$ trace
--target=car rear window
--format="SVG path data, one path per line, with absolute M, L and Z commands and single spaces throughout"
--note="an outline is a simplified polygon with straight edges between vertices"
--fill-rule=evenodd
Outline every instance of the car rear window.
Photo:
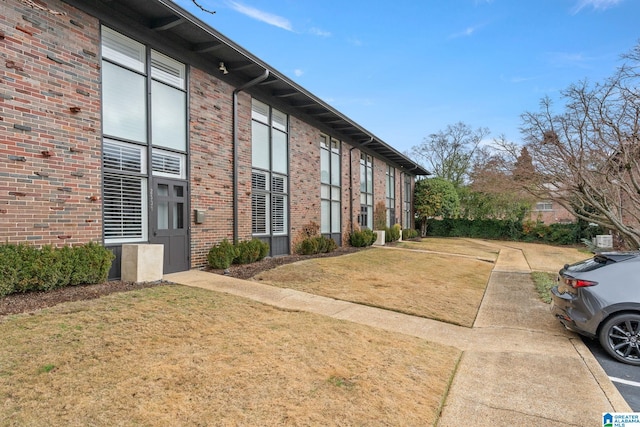
M 605 266 L 616 262 L 616 261 L 608 257 L 600 255 L 593 256 L 595 257 L 564 267 L 564 271 L 569 272 L 585 272 L 592 271 Z

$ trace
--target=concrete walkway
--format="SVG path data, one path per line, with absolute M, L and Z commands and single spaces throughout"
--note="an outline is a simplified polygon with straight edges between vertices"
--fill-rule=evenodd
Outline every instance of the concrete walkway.
M 463 354 L 437 426 L 602 426 L 602 412 L 632 412 L 579 337 L 566 331 L 549 313 L 549 307 L 538 299 L 529 275 L 529 267 L 521 251 L 503 247 L 493 270 L 473 328 L 468 328 L 301 292 L 194 270 L 166 275 L 165 279 L 173 282 L 231 294 L 285 309 L 305 311 L 421 338 L 461 349 Z

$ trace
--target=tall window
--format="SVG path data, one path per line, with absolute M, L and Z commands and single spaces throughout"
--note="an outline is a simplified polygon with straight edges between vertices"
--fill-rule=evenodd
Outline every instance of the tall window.
M 186 66 L 154 50 L 147 49 L 144 45 L 109 28 L 102 26 L 102 68 L 103 150 L 104 231 L 106 243 L 122 243 L 148 240 L 148 206 L 147 193 L 150 176 L 161 176 L 186 179 L 187 114 L 186 116 Z
M 373 230 L 373 158 L 362 152 L 360 162 L 360 188 L 361 192 L 360 201 L 361 210 L 359 218 L 359 225 Z
M 252 231 L 253 235 L 287 235 L 288 231 L 288 116 L 281 112 L 255 99 L 252 102 Z
M 322 134 L 321 142 L 321 233 L 327 234 L 332 233 L 341 233 L 341 193 L 340 142 L 334 139 L 330 139 Z
M 395 215 L 395 169 L 387 164 L 386 171 L 386 223 L 387 227 L 390 227 L 396 223 Z
M 404 174 L 403 208 L 403 228 L 407 229 L 412 227 L 412 203 L 411 205 L 412 197 L 412 178 L 408 175 Z

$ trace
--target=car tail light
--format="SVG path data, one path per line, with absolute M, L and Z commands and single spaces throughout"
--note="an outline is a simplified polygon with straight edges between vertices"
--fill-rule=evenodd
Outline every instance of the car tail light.
M 572 278 L 565 278 L 565 284 L 572 287 L 573 288 L 577 288 L 594 286 L 598 284 L 598 282 Z

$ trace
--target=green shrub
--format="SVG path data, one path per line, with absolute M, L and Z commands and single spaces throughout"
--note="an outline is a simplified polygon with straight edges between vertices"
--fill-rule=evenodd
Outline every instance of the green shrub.
M 263 259 L 269 251 L 269 245 L 259 239 L 251 239 L 253 240 L 239 242 L 236 246 L 238 251 L 238 254 L 234 260 L 234 263 L 241 264 L 249 264 Z
M 268 243 L 258 240 L 259 241 L 260 251 L 259 255 L 258 260 L 259 261 L 265 258 L 269 253 L 270 248 Z
M 207 259 L 209 267 L 216 269 L 226 269 L 230 266 L 238 255 L 238 248 L 235 246 L 226 239 L 225 239 L 218 244 L 213 246 L 209 251 Z
M 402 236 L 403 240 L 407 240 L 416 238 L 419 236 L 419 232 L 417 230 L 413 229 L 406 229 L 402 230 Z
M 319 242 L 317 237 L 307 237 L 299 242 L 294 249 L 294 253 L 301 255 L 308 255 L 315 254 L 319 253 Z
M 68 246 L 57 248 L 50 246 L 44 246 L 40 249 L 30 245 L 23 243 L 18 245 L 12 244 L 6 244 L 0 245 L 0 297 L 16 292 L 45 291 L 65 286 L 81 284 L 94 284 L 106 281 L 114 256 L 111 251 L 96 243 L 90 243 L 73 247 Z
M 376 234 L 372 230 L 366 229 L 361 230 L 354 230 L 350 235 L 349 239 L 351 246 L 358 247 L 364 247 L 372 245 L 376 240 Z
M 309 255 L 321 253 L 328 253 L 334 251 L 338 247 L 336 243 L 333 239 L 321 235 L 319 236 L 308 237 L 298 242 L 298 243 L 294 249 L 294 253 L 301 255 Z
M 19 279 L 22 263 L 19 255 L 17 245 L 3 244 L 0 247 L 0 297 L 16 292 L 17 292 L 16 285 Z
M 401 230 L 401 226 L 398 224 L 393 225 L 395 226 L 385 228 L 385 242 L 391 242 L 398 241 L 400 238 Z
M 113 253 L 108 249 L 95 242 L 91 242 L 85 245 L 77 246 L 73 247 L 74 259 L 74 269 L 71 278 L 71 285 L 100 283 L 106 281 L 112 262 L 115 257 Z
M 316 238 L 318 241 L 318 249 L 319 253 L 329 253 L 335 251 L 338 247 L 337 243 L 332 239 L 324 236 L 317 236 Z

